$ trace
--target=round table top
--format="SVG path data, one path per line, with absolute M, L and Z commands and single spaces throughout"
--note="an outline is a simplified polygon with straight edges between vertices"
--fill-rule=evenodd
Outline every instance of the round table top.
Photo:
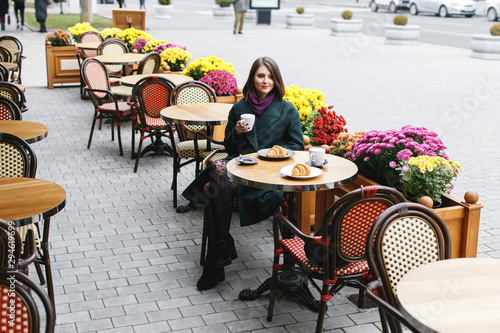
M 147 54 L 129 53 L 125 53 L 121 54 L 114 54 L 98 55 L 93 58 L 97 59 L 105 64 L 123 65 L 127 65 L 138 64 L 146 55 Z
M 77 49 L 84 49 L 93 50 L 97 50 L 101 42 L 89 42 L 85 43 L 78 43 L 75 45 Z
M 496 282 L 500 281 L 500 260 L 484 258 L 459 258 L 457 259 L 443 260 L 421 266 L 405 274 L 398 283 L 397 292 L 399 307 L 405 318 L 421 332 L 440 332 L 444 333 L 475 332 L 497 332 L 500 326 L 500 285 Z
M 5 66 L 7 70 L 12 71 L 17 69 L 17 64 L 9 62 L 0 62 L 0 64 L 4 65 Z
M 284 167 L 309 161 L 309 153 L 306 151 L 293 151 L 296 153 L 288 159 L 279 160 L 261 159 L 257 153 L 248 154 L 243 156 L 256 158 L 259 163 L 252 165 L 241 165 L 234 159 L 227 164 L 227 172 L 229 177 L 239 183 L 244 185 L 262 189 L 290 192 L 315 191 L 334 189 L 348 184 L 356 179 L 358 172 L 358 168 L 353 162 L 343 158 L 326 153 L 325 159 L 329 162 L 320 169 L 324 172 L 317 177 L 306 179 L 299 179 L 283 176 L 280 170 Z
M 7 133 L 18 136 L 22 139 L 31 144 L 32 143 L 40 141 L 47 137 L 48 133 L 48 129 L 45 125 L 38 123 L 29 121 L 15 120 L 0 120 L 0 132 Z
M 128 86 L 133 86 L 140 80 L 146 77 L 156 76 L 165 78 L 171 81 L 176 85 L 181 84 L 181 83 L 193 80 L 193 78 L 188 76 L 175 74 L 164 74 L 158 73 L 156 74 L 145 74 L 131 75 L 120 78 L 119 82 L 123 85 Z
M 18 226 L 32 223 L 33 219 L 36 221 L 50 217 L 63 209 L 65 205 L 66 192 L 62 187 L 54 183 L 47 181 L 33 178 L 15 177 L 0 177 L 0 218 L 6 221 L 15 221 Z
M 166 108 L 161 111 L 161 116 L 164 121 L 169 122 L 174 122 L 183 125 L 223 125 L 227 123 L 229 112 L 233 105 L 225 103 L 193 103 L 191 104 L 183 104 L 171 106 Z

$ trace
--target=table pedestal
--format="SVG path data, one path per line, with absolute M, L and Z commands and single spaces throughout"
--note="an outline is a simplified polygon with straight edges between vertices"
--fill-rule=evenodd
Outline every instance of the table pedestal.
M 151 144 L 150 144 L 143 149 L 141 153 L 141 157 L 148 153 L 149 152 L 154 152 L 157 154 L 161 153 L 165 153 L 169 155 L 169 156 L 173 156 L 174 155 L 171 147 L 166 143 L 161 140 L 161 135 L 157 135 L 155 141 Z

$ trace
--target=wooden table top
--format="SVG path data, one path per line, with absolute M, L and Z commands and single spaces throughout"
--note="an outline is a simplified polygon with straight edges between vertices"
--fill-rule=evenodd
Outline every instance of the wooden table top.
M 0 177 L 0 218 L 6 221 L 15 221 L 17 226 L 19 226 L 32 223 L 32 218 L 36 221 L 50 217 L 63 209 L 65 205 L 66 192 L 62 187 L 54 183 L 47 181 L 33 178 L 13 177 Z
M 128 86 L 132 86 L 132 87 L 140 80 L 146 77 L 156 76 L 165 78 L 171 81 L 176 85 L 181 84 L 181 83 L 193 80 L 193 78 L 188 76 L 175 74 L 164 74 L 159 73 L 155 74 L 145 74 L 131 75 L 120 78 L 119 82 L 123 85 Z
M 183 125 L 206 125 L 210 126 L 215 125 L 223 125 L 227 123 L 229 112 L 233 105 L 224 103 L 194 103 L 190 104 L 184 104 L 167 107 L 161 111 L 161 118 L 167 122 L 174 122 Z
M 0 120 L 0 132 L 12 134 L 17 136 L 21 138 L 30 144 L 36 142 L 40 141 L 47 137 L 48 133 L 48 129 L 45 125 L 38 123 L 29 121 L 15 120 Z
M 101 42 L 89 42 L 85 43 L 78 43 L 75 45 L 77 49 L 78 49 L 97 50 Z
M 125 53 L 123 54 L 109 54 L 96 56 L 93 58 L 97 59 L 105 64 L 116 65 L 131 65 L 140 63 L 140 61 L 147 55 L 145 54 L 129 53 Z
M 230 178 L 241 184 L 262 189 L 290 192 L 316 191 L 333 189 L 350 183 L 357 178 L 358 168 L 354 163 L 346 159 L 326 153 L 325 159 L 329 162 L 320 169 L 324 172 L 316 177 L 308 179 L 297 179 L 284 176 L 280 171 L 283 167 L 303 163 L 310 160 L 308 151 L 295 151 L 296 154 L 287 159 L 279 160 L 261 159 L 257 153 L 243 155 L 247 157 L 257 158 L 258 163 L 253 165 L 241 165 L 234 159 L 227 164 L 227 173 Z
M 442 260 L 419 267 L 407 273 L 398 283 L 397 292 L 399 303 L 399 308 L 409 322 L 422 332 L 461 333 L 498 332 L 500 328 L 500 277 L 500 260 L 483 258 L 460 258 L 456 259 Z
M 17 64 L 9 62 L 0 62 L 0 64 L 4 65 L 5 66 L 7 70 L 12 71 L 16 70 L 17 68 Z

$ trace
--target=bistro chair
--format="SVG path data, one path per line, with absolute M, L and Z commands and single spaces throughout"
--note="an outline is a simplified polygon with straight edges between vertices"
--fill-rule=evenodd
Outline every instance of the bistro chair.
M 3 318 L 0 322 L 0 332 L 25 332 L 36 333 L 40 332 L 41 326 L 41 318 L 45 318 L 45 333 L 54 333 L 56 315 L 55 311 L 55 307 L 45 292 L 26 275 L 20 272 L 14 273 L 0 267 L 0 318 Z M 11 319 L 10 312 L 8 308 L 11 304 L 15 304 L 14 326 L 9 323 Z M 42 317 L 39 309 L 39 305 L 43 306 L 44 311 Z M 13 275 L 15 279 L 11 279 Z
M 32 233 L 34 230 L 30 230 L 29 240 L 25 245 L 16 227 L 11 226 L 13 222 L 7 222 L 1 219 L 0 220 L 0 270 L 3 269 L 11 271 L 19 270 L 28 275 L 28 265 L 34 262 L 36 255 L 35 239 Z
M 142 149 L 144 139 L 151 138 L 151 145 L 161 139 L 161 137 L 169 137 L 171 135 L 171 124 L 166 122 L 162 119 L 160 114 L 161 110 L 169 106 L 169 98 L 175 86 L 171 81 L 165 78 L 156 76 L 153 76 L 144 78 L 137 82 L 133 88 L 132 99 L 134 102 L 134 110 L 132 134 L 132 158 L 136 157 L 136 161 L 133 172 L 137 172 L 140 158 L 144 153 Z M 140 139 L 137 153 L 134 152 L 135 142 L 135 130 L 140 130 Z M 169 152 L 173 154 L 172 148 Z
M 12 101 L 16 104 L 22 113 L 23 113 L 29 110 L 26 104 L 26 99 L 23 91 L 16 84 L 9 82 L 0 82 L 0 97 L 3 97 Z
M 320 236 L 312 236 L 304 234 L 291 222 L 284 216 L 281 207 L 273 219 L 274 255 L 270 297 L 267 320 L 272 320 L 277 292 L 278 272 L 283 271 L 294 271 L 308 278 L 321 296 L 316 329 L 317 333 L 321 333 L 328 300 L 346 286 L 355 287 L 359 289 L 358 307 L 363 307 L 364 290 L 370 277 L 365 251 L 366 236 L 376 218 L 389 207 L 405 201 L 404 195 L 393 189 L 383 186 L 369 186 L 352 191 L 346 194 L 339 199 L 328 209 L 323 218 Z M 322 266 L 313 263 L 307 258 L 304 248 L 308 244 L 315 246 L 318 253 L 322 253 Z M 284 265 L 279 264 L 281 255 L 284 255 Z M 322 280 L 322 287 L 318 285 L 315 280 Z M 338 259 L 342 259 L 343 264 L 337 264 Z M 295 265 L 287 264 L 291 262 Z
M 13 62 L 12 59 L 13 58 L 11 52 L 5 47 L 0 45 L 0 58 L 2 62 L 7 62 L 11 63 Z
M 121 124 L 125 117 L 131 115 L 131 108 L 129 104 L 125 102 L 120 102 L 117 98 L 111 91 L 108 74 L 103 63 L 96 59 L 89 57 L 83 61 L 81 69 L 81 74 L 86 85 L 85 88 L 88 91 L 94 106 L 95 111 L 88 143 L 87 148 L 90 149 L 92 139 L 95 127 L 96 121 L 103 119 L 112 119 L 111 132 L 112 141 L 114 141 L 114 125 L 116 122 L 120 155 L 123 156 L 123 151 L 121 137 Z
M 20 52 L 12 55 L 12 62 L 16 63 L 18 67 L 14 72 L 13 78 L 15 78 L 15 82 L 22 84 L 21 75 L 22 65 L 22 61 L 26 58 L 23 54 L 23 46 L 21 42 L 16 37 L 10 36 L 0 36 L 0 45 L 7 48 L 11 50 L 16 50 Z
M 99 46 L 97 50 L 97 55 L 111 55 L 129 53 L 128 46 L 121 39 L 115 38 L 108 38 L 102 42 Z M 123 76 L 124 69 L 124 65 L 105 65 L 105 69 L 106 68 L 110 77 L 115 78 L 119 78 Z
M 99 33 L 91 31 L 86 31 L 78 36 L 77 43 L 101 43 L 105 40 Z M 81 49 L 76 49 L 75 51 L 80 69 L 83 61 L 88 57 L 93 57 L 97 55 L 97 50 Z M 80 92 L 82 99 L 86 99 L 85 95 L 83 79 L 80 77 L 81 81 Z
M 420 266 L 428 263 L 451 258 L 451 242 L 449 233 L 445 223 L 433 210 L 420 204 L 403 202 L 389 208 L 376 219 L 368 234 L 366 245 L 367 260 L 374 279 L 368 285 L 366 289 L 367 296 L 378 305 L 384 332 L 395 332 L 402 332 L 401 323 L 413 332 L 419 331 L 409 324 L 397 308 L 397 289 L 398 283 L 407 272 Z
M 7 68 L 2 64 L 0 64 L 0 81 L 6 81 L 6 83 L 9 79 L 9 72 Z
M 10 100 L 0 96 L 0 120 L 22 120 L 22 116 L 21 112 L 18 107 L 14 102 Z
M 172 144 L 175 146 L 174 167 L 174 177 L 172 185 L 174 192 L 174 208 L 177 208 L 177 175 L 180 171 L 182 167 L 191 163 L 196 162 L 195 172 L 198 174 L 199 163 L 203 160 L 204 154 L 207 150 L 207 141 L 213 142 L 210 151 L 223 148 L 223 143 L 212 139 L 205 135 L 204 139 L 194 140 L 195 134 L 200 131 L 206 131 L 206 126 L 198 125 L 180 125 L 175 127 L 177 132 L 179 141 L 176 146 L 172 140 Z M 217 97 L 213 89 L 205 83 L 198 81 L 188 81 L 178 85 L 171 94 L 170 104 L 174 105 L 198 103 L 217 103 Z M 182 162 L 183 158 L 188 158 L 186 162 Z

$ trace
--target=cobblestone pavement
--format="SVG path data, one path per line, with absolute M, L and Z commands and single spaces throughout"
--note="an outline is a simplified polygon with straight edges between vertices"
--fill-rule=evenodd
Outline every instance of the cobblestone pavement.
M 198 292 L 196 282 L 202 271 L 199 262 L 202 221 L 202 210 L 179 214 L 173 209 L 171 189 L 172 160 L 165 156 L 142 157 L 138 173 L 133 173 L 133 161 L 129 157 L 131 132 L 130 123 L 123 124 L 124 157 L 119 156 L 117 143 L 111 141 L 109 124 L 95 133 L 91 149 L 86 148 L 93 112 L 92 102 L 80 99 L 78 88 L 68 86 L 47 90 L 43 35 L 27 30 L 20 32 L 10 25 L 5 33 L 18 37 L 25 47 L 23 82 L 27 87 L 26 96 L 30 110 L 22 118 L 48 125 L 49 134 L 46 139 L 33 145 L 38 158 L 38 177 L 60 184 L 67 192 L 67 207 L 53 218 L 50 243 L 57 305 L 57 332 L 313 332 L 317 316 L 302 303 L 286 298 L 277 304 L 273 322 L 266 322 L 267 295 L 255 301 L 238 301 L 238 292 L 246 287 L 256 287 L 270 275 L 272 252 L 271 222 L 267 220 L 250 227 L 240 227 L 236 213 L 233 218 L 232 232 L 236 240 L 239 257 L 226 271 L 226 280 L 210 291 Z M 212 17 L 210 6 L 185 9 L 174 1 L 171 20 L 156 20 L 153 6 L 148 3 L 146 29 L 156 38 L 187 46 L 194 59 L 214 54 L 234 64 L 239 85 L 243 86 L 252 61 L 259 56 L 270 55 L 280 65 L 286 84 L 318 89 L 326 95 L 326 101 L 345 117 L 350 131 L 399 128 L 408 124 L 427 127 L 437 132 L 448 147 L 448 155 L 465 167 L 452 194 L 461 199 L 467 190 L 476 190 L 483 205 L 478 253 L 480 257 L 500 257 L 500 221 L 495 217 L 499 210 L 499 153 L 495 139 L 499 125 L 500 76 L 496 70 L 497 62 L 470 58 L 468 50 L 424 44 L 413 46 L 385 45 L 383 38 L 364 35 L 356 38 L 336 38 L 323 29 L 299 30 L 285 29 L 284 14 L 293 10 L 294 2 L 282 2 L 282 10 L 273 13 L 273 24 L 264 26 L 248 21 L 242 35 L 232 35 L 232 19 L 218 21 Z M 375 309 L 359 309 L 345 297 L 355 290 L 346 289 L 331 299 L 324 327 L 326 332 L 379 332 L 378 313 Z M 192 168 L 183 168 L 178 183 L 181 190 L 195 177 Z M 330 10 L 333 14 L 343 8 L 318 5 L 311 10 Z M 109 15 L 113 5 L 101 5 L 100 14 Z M 373 20 L 387 20 L 390 14 L 379 13 Z M 129 1 L 129 8 L 138 8 L 138 2 Z

